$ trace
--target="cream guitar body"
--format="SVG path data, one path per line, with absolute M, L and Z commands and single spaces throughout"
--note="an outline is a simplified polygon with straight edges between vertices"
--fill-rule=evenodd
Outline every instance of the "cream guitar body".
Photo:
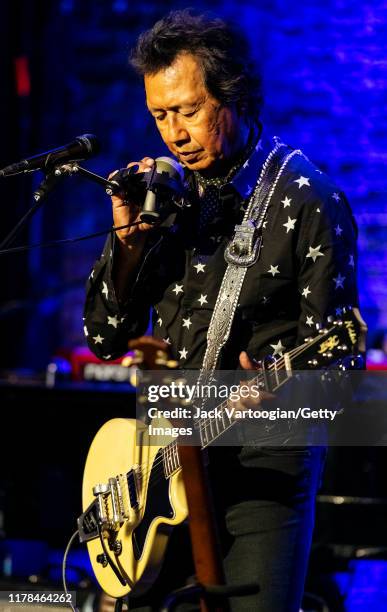
M 102 589 L 111 596 L 118 598 L 132 592 L 136 595 L 147 590 L 154 581 L 159 571 L 171 529 L 187 517 L 186 497 L 180 468 L 170 453 L 163 452 L 166 436 L 162 438 L 162 446 L 155 445 L 155 436 L 150 446 L 146 425 L 133 419 L 117 419 L 109 420 L 98 432 L 89 449 L 83 477 L 83 513 L 78 520 L 81 541 L 86 541 L 91 562 L 95 575 Z M 171 424 L 164 419 L 152 420 L 152 426 L 166 428 Z M 102 515 L 104 526 L 100 530 L 104 548 L 96 526 Z

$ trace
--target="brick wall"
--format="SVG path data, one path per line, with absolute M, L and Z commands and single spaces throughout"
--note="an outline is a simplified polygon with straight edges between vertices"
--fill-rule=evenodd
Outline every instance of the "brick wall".
M 263 65 L 266 93 L 264 119 L 268 129 L 291 144 L 301 148 L 346 191 L 360 227 L 360 281 L 362 310 L 372 328 L 387 326 L 387 283 L 384 276 L 387 263 L 386 229 L 387 221 L 385 163 L 387 134 L 385 114 L 386 103 L 385 44 L 387 37 L 387 4 L 378 3 L 323 0 L 305 4 L 278 1 L 274 2 L 211 2 L 211 10 L 241 24 L 252 43 L 257 59 Z M 127 68 L 127 54 L 138 34 L 171 8 L 181 8 L 183 3 L 158 2 L 134 3 L 126 1 L 56 0 L 49 4 L 44 38 L 40 41 L 40 103 L 36 118 L 43 145 L 54 146 L 86 131 L 96 132 L 102 143 L 102 154 L 87 165 L 102 175 L 146 154 L 159 154 L 164 151 L 151 120 L 145 113 L 142 86 Z M 55 343 L 71 345 L 83 343 L 82 328 L 83 283 L 104 241 L 99 239 L 62 249 L 40 259 L 40 268 L 32 270 L 31 284 L 38 277 L 44 280 L 42 290 L 68 285 L 50 310 L 41 305 L 34 314 L 35 325 L 28 343 L 36 344 L 37 334 L 46 328 L 48 317 L 56 330 Z M 44 238 L 73 236 L 103 228 L 111 223 L 110 204 L 102 189 L 77 179 L 73 179 L 58 191 L 55 203 L 47 206 L 38 224 Z M 210 5 L 198 2 L 194 7 L 207 9 Z M 47 351 L 54 349 L 48 342 Z

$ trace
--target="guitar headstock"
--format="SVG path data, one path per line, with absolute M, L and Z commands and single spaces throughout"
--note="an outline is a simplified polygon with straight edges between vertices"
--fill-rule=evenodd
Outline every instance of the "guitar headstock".
M 292 369 L 315 369 L 324 368 L 335 365 L 342 369 L 359 369 L 361 364 L 357 361 L 360 357 L 358 355 L 358 348 L 360 333 L 360 326 L 359 322 L 351 308 L 343 308 L 340 317 L 329 317 L 325 326 L 316 326 L 317 333 L 306 339 L 304 345 L 288 352 L 291 362 Z
M 172 369 L 177 368 L 178 362 L 170 358 L 169 353 L 169 347 L 167 343 L 152 336 L 143 336 L 129 341 L 128 346 L 131 353 L 124 358 L 122 362 L 123 366 L 128 367 L 137 366 L 141 368 L 149 370 L 165 369 Z

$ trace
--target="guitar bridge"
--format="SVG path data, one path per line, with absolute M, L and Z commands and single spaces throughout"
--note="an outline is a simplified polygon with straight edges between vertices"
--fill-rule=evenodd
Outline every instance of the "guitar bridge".
M 86 542 L 99 537 L 99 531 L 103 531 L 114 532 L 118 531 L 124 522 L 128 517 L 125 507 L 120 477 L 109 478 L 108 484 L 99 484 L 93 487 L 93 493 L 96 498 L 78 519 L 78 529 L 81 542 Z

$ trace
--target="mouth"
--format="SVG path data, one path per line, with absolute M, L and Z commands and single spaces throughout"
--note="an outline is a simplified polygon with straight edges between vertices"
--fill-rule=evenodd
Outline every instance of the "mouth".
M 179 152 L 178 154 L 180 158 L 181 159 L 185 161 L 193 161 L 197 157 L 201 150 L 196 150 L 198 151 L 188 152 Z

